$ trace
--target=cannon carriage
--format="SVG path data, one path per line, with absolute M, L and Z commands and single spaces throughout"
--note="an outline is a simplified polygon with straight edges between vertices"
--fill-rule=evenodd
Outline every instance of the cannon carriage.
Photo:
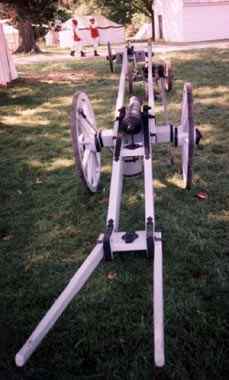
M 76 93 L 73 97 L 71 117 L 71 132 L 74 155 L 76 162 L 76 171 L 80 176 L 83 185 L 92 193 L 98 192 L 101 173 L 101 154 L 104 148 L 112 149 L 113 154 L 109 201 L 105 230 L 99 235 L 92 251 L 38 325 L 16 356 L 16 362 L 17 366 L 23 366 L 61 315 L 72 299 L 76 296 L 102 260 L 112 260 L 116 253 L 121 254 L 128 252 L 141 252 L 153 260 L 153 295 L 152 299 L 153 307 L 153 330 L 154 362 L 156 366 L 161 367 L 165 365 L 164 334 L 163 277 L 163 258 L 162 235 L 157 229 L 155 213 L 155 199 L 153 183 L 153 165 L 152 161 L 154 146 L 163 143 L 174 144 L 181 152 L 183 184 L 185 189 L 190 189 L 192 184 L 192 163 L 194 152 L 194 146 L 199 143 L 201 136 L 199 131 L 194 126 L 192 88 L 190 82 L 184 85 L 180 124 L 176 126 L 170 123 L 163 125 L 157 125 L 155 112 L 154 83 L 152 57 L 152 45 L 148 46 L 148 101 L 144 104 L 141 99 L 135 96 L 130 97 L 128 104 L 125 103 L 125 91 L 126 77 L 128 70 L 128 53 L 126 47 L 123 52 L 122 67 L 115 109 L 115 119 L 113 129 L 98 130 L 96 126 L 96 120 L 90 100 L 85 92 Z M 124 178 L 129 178 L 133 176 L 144 176 L 145 230 L 129 231 L 119 231 L 119 220 Z
M 148 51 L 144 50 L 135 49 L 134 45 L 132 45 L 128 42 L 126 47 L 127 51 L 128 68 L 127 71 L 126 78 L 128 82 L 129 94 L 132 94 L 135 81 L 136 82 L 144 82 L 145 90 L 145 98 L 147 99 L 148 72 Z M 164 87 L 166 92 L 170 92 L 172 90 L 174 77 L 171 63 L 169 61 L 157 60 L 152 60 L 152 73 L 154 80 L 154 95 L 157 91 L 160 92 L 158 85 L 159 80 L 163 79 L 164 83 Z M 107 47 L 107 56 L 106 58 L 109 62 L 110 70 L 112 73 L 118 70 L 116 67 L 120 67 L 122 65 L 123 57 L 123 52 L 116 52 L 115 55 L 112 51 L 112 48 L 110 42 L 108 42 Z

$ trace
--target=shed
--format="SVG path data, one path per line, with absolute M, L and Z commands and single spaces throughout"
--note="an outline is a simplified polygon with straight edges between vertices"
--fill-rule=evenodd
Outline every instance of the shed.
M 154 0 L 155 28 L 156 39 L 162 39 L 166 41 L 182 42 L 203 41 L 227 39 L 229 38 L 229 0 L 224 1 L 220 0 Z

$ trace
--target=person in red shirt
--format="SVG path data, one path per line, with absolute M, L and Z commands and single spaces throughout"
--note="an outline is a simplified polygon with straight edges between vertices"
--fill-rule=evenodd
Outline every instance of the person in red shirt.
M 100 35 L 98 27 L 96 25 L 94 16 L 93 18 L 92 16 L 89 20 L 90 23 L 89 28 L 92 41 L 92 42 L 94 49 L 94 54 L 95 56 L 99 56 L 97 50 L 99 43 L 99 39 Z
M 83 48 L 82 39 L 79 33 L 78 22 L 74 17 L 72 20 L 72 24 L 73 42 L 71 53 L 70 51 L 71 56 L 74 56 L 76 51 L 79 51 L 81 56 L 81 57 L 85 57 L 85 52 L 84 54 Z

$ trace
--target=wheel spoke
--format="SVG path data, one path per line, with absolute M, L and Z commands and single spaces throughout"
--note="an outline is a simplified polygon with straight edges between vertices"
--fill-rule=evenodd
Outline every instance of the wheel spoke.
M 182 163 L 183 175 L 184 181 L 185 183 L 187 182 L 187 178 L 188 162 L 188 143 L 187 138 L 185 138 L 182 148 Z
M 188 113 L 187 98 L 187 94 L 185 93 L 182 106 L 182 116 L 181 123 L 183 127 L 183 130 L 186 131 L 188 130 L 187 122 L 188 120 Z
M 84 152 L 84 153 L 82 161 L 82 166 L 84 170 L 85 170 L 88 164 L 88 162 L 90 154 L 90 150 L 86 149 Z
M 87 138 L 91 138 L 92 134 L 95 134 L 94 129 L 91 128 L 88 124 L 84 118 L 80 118 L 79 121 L 79 129 L 81 133 L 82 135 L 83 133 L 83 136 Z
M 94 153 L 90 152 L 89 159 L 88 158 L 87 173 L 87 179 L 90 185 L 91 183 L 92 185 L 93 175 L 93 154 Z
M 84 136 L 82 132 L 78 137 L 78 141 L 80 149 L 80 151 L 83 151 L 84 149 Z
M 94 119 L 94 115 L 93 115 L 91 107 L 90 107 L 86 104 L 84 103 L 82 106 L 83 115 L 85 116 L 82 116 L 86 123 L 95 131 L 96 131 L 95 120 L 92 119 Z
M 92 158 L 92 185 L 94 186 L 96 183 L 96 164 L 95 166 L 96 162 L 96 155 L 97 154 L 93 153 Z
M 91 128 L 95 131 L 96 130 L 93 124 L 93 121 L 91 119 L 90 120 L 88 116 L 82 108 L 81 110 L 80 108 L 79 113 L 81 120 L 81 124 L 83 120 L 83 122 L 84 122 Z

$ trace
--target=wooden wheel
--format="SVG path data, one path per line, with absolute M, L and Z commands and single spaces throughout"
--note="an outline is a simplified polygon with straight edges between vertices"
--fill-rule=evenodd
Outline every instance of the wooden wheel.
M 186 83 L 184 86 L 182 106 L 181 125 L 182 133 L 183 137 L 182 144 L 182 170 L 184 185 L 185 189 L 190 189 L 192 184 L 192 163 L 194 147 L 194 132 L 193 109 L 193 105 L 192 86 L 190 83 Z
M 114 70 L 113 59 L 111 47 L 111 43 L 109 41 L 107 44 L 108 54 L 107 59 L 108 57 L 110 68 L 110 70 L 113 74 Z
M 173 74 L 172 67 L 171 63 L 166 63 L 165 66 L 165 89 L 168 93 L 169 92 L 172 90 L 173 86 Z
M 72 140 L 73 147 L 76 167 L 76 172 L 80 177 L 83 183 L 87 187 L 90 192 L 96 192 L 98 188 L 100 178 L 101 166 L 101 157 L 96 148 L 96 135 L 97 133 L 95 117 L 89 98 L 84 92 L 79 92 L 74 95 L 72 105 L 71 119 L 70 123 Z

